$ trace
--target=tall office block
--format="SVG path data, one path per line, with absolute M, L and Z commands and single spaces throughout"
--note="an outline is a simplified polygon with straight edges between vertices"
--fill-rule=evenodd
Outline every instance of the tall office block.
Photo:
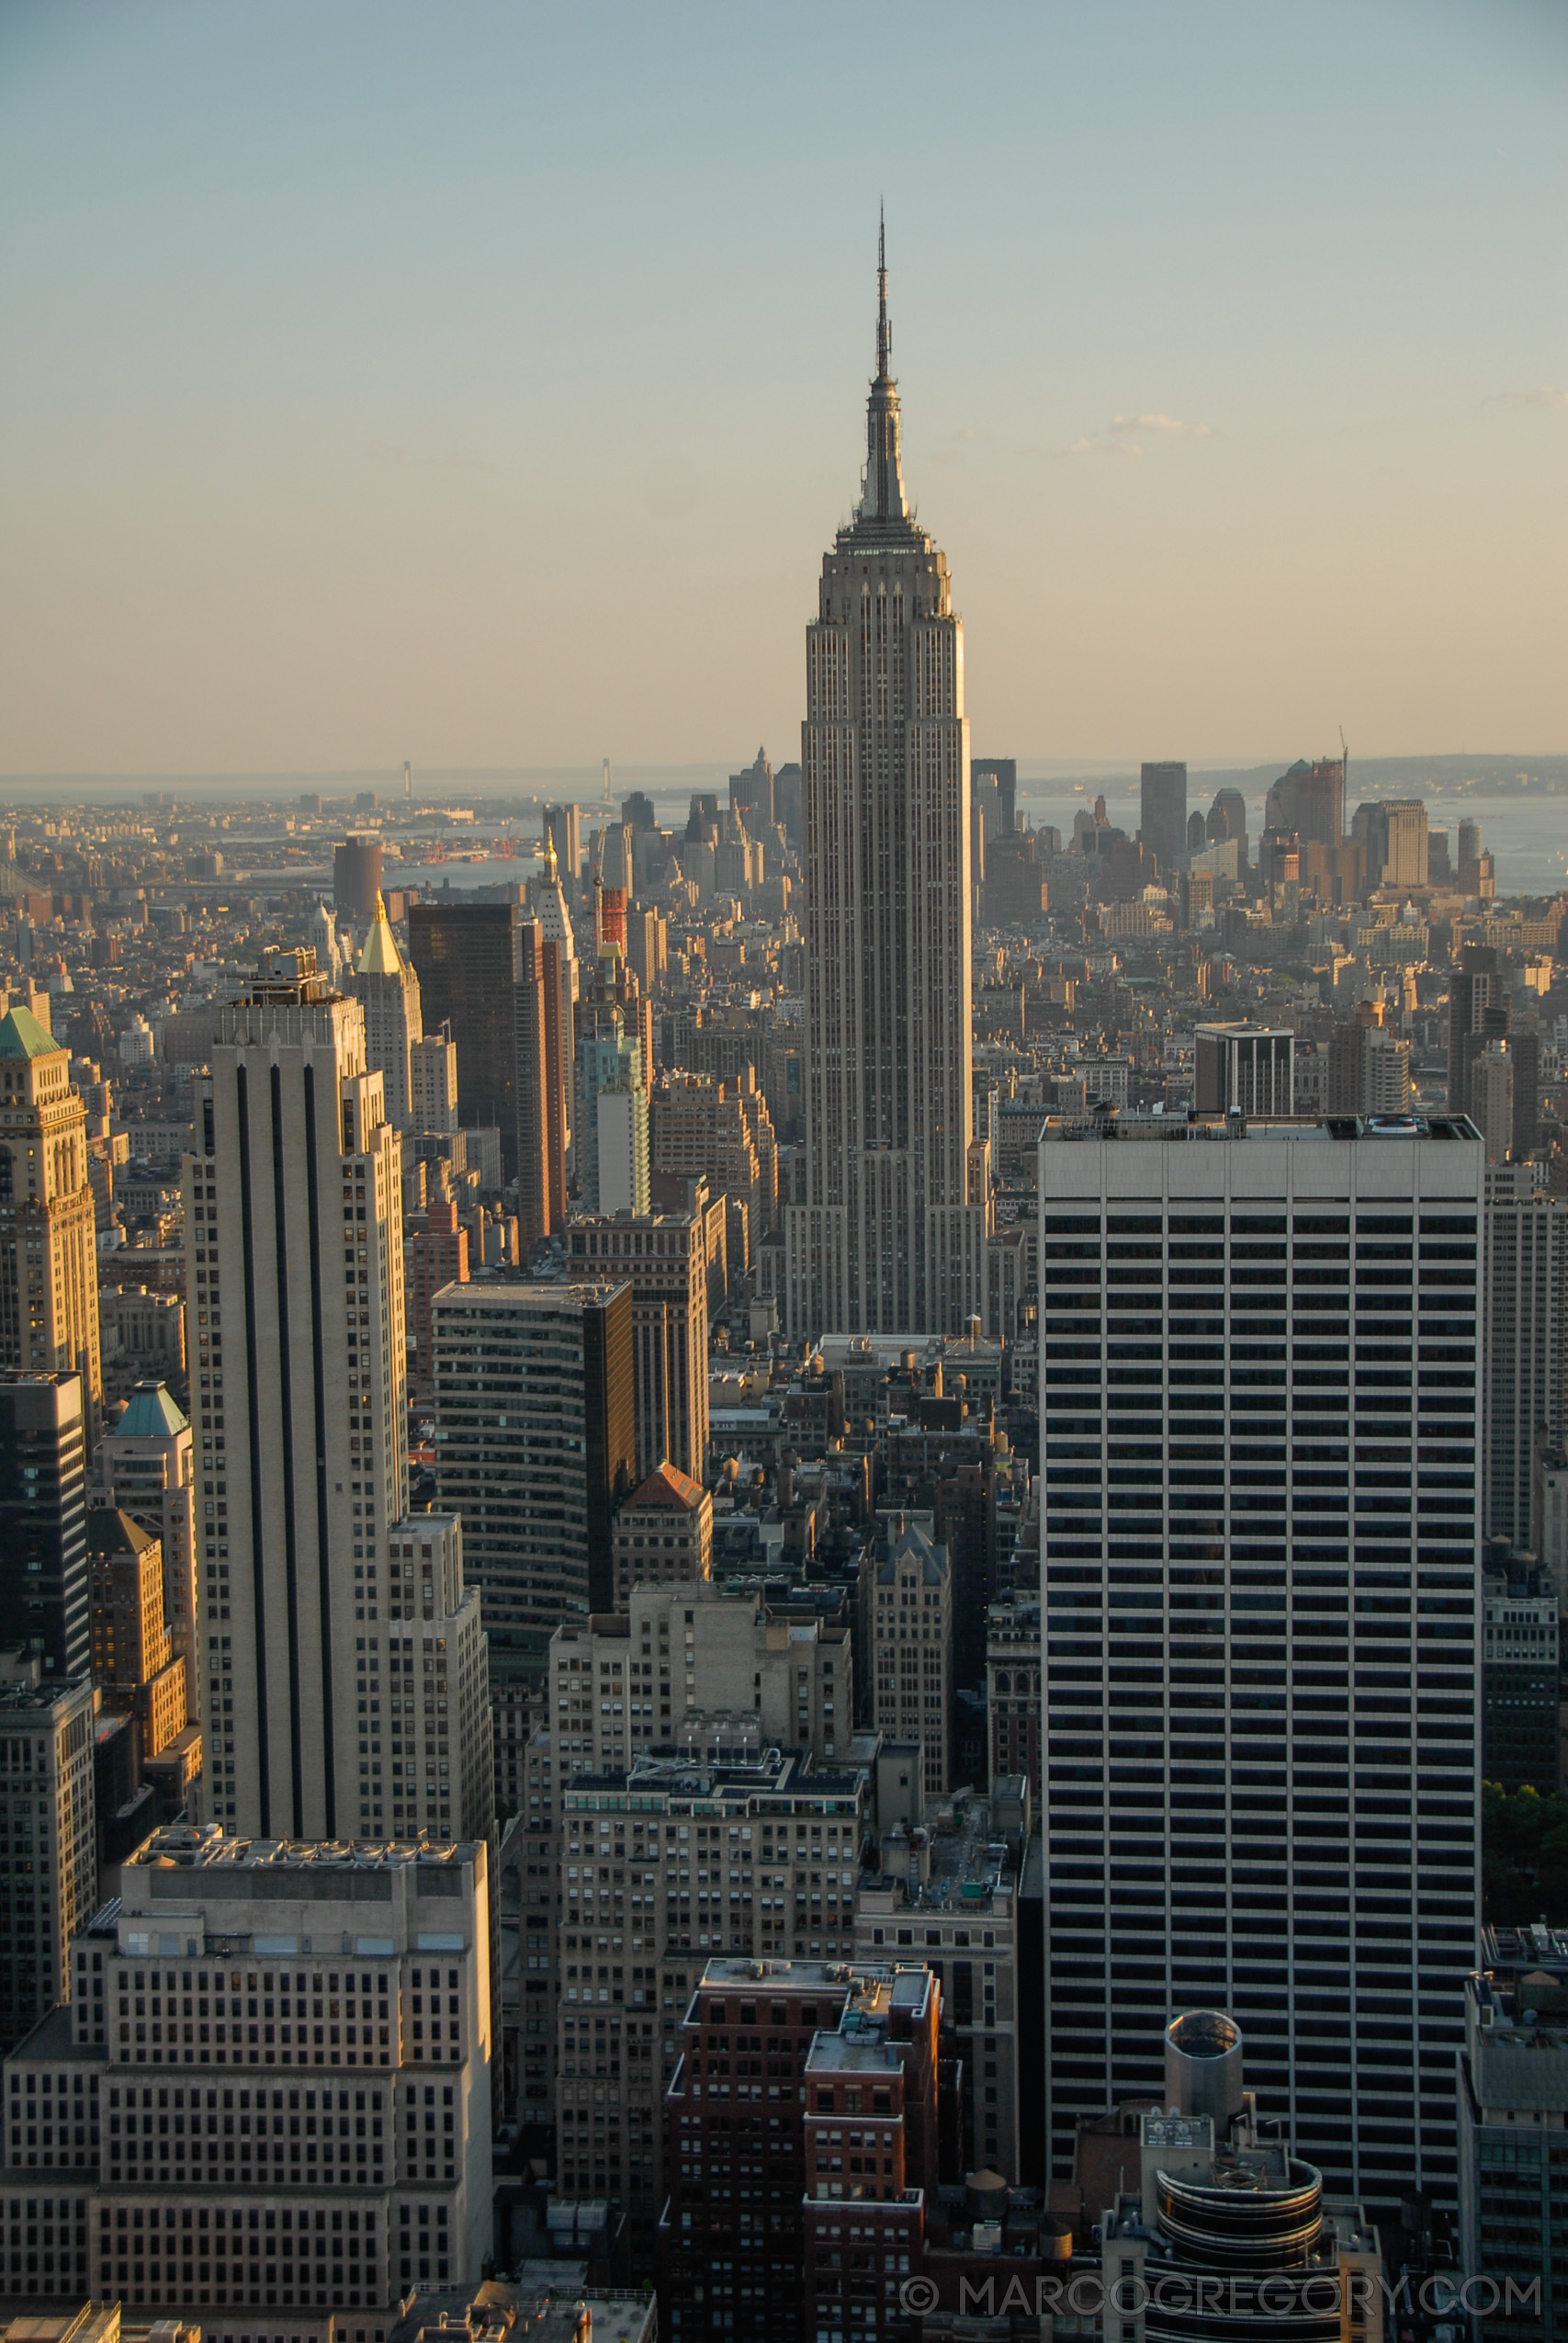
M 423 1038 L 422 1006 L 418 978 L 400 954 L 378 892 L 370 930 L 359 956 L 351 988 L 364 1010 L 367 1058 L 371 1070 L 382 1073 L 387 1117 L 398 1130 L 426 1127 L 413 1120 L 411 1083 L 411 1048 Z
M 1530 1165 L 1489 1168 L 1486 1182 L 1483 1360 L 1483 1534 L 1541 1554 L 1547 1525 L 1533 1498 L 1539 1458 L 1560 1454 L 1568 1437 L 1568 1202 L 1535 1186 Z
M 1384 842 L 1384 859 L 1381 875 L 1382 883 L 1391 888 L 1423 887 L 1428 882 L 1427 815 L 1424 799 L 1386 801 L 1380 806 L 1381 833 Z M 1375 884 L 1379 874 L 1370 870 L 1368 878 Z
M 430 1627 L 414 1636 L 408 1591 L 406 1379 L 400 1140 L 386 1119 L 382 1077 L 367 1067 L 361 1005 L 330 991 L 307 952 L 269 954 L 247 997 L 223 1010 L 210 1070 L 197 1100 L 197 1151 L 186 1163 L 188 1307 L 194 1335 L 191 1379 L 200 1456 L 201 1618 L 209 1811 L 244 1836 L 330 1839 L 382 1830 L 413 1749 L 395 1752 L 380 1736 L 380 1653 L 412 1701 L 410 1677 L 445 1677 L 453 1739 L 482 1745 L 488 1693 L 477 1596 L 463 1590 L 460 1541 L 443 1533 Z M 417 1740 L 412 1706 L 400 1715 L 399 1741 Z
M 1507 1010 L 1495 947 L 1465 944 L 1461 949 L 1458 966 L 1450 970 L 1448 1030 L 1448 1104 L 1451 1111 L 1466 1112 L 1470 1051 L 1467 1047 L 1472 1036 L 1491 1038 L 1491 1032 L 1506 1032 Z M 1490 1025 L 1486 1013 L 1495 1013 Z
M 807 709 L 802 730 L 806 839 L 805 968 L 807 1031 L 806 1198 L 786 1215 L 787 1316 L 792 1333 L 958 1331 L 984 1305 L 989 1180 L 984 1145 L 972 1148 L 969 777 L 961 623 L 953 611 L 946 559 L 912 515 L 902 483 L 898 394 L 891 372 L 886 268 L 879 266 L 876 368 L 868 402 L 867 457 L 860 504 L 824 559 L 818 617 L 807 632 Z
M 1345 764 L 1342 760 L 1324 760 L 1312 764 L 1301 759 L 1269 787 L 1265 804 L 1264 828 L 1295 837 L 1303 846 L 1314 843 L 1337 848 L 1343 841 Z M 1216 832 L 1213 812 L 1207 826 L 1211 839 Z M 1245 835 L 1245 804 L 1242 800 L 1241 832 Z M 1236 799 L 1238 792 L 1227 791 L 1220 795 Z
M 700 1485 L 705 1477 L 708 1441 L 706 1243 L 702 1216 L 694 1213 L 627 1214 L 574 1220 L 569 1239 L 574 1274 L 631 1280 L 633 1291 L 634 1405 L 637 1477 L 640 1483 L 666 1461 Z
M 445 1026 L 438 1034 L 426 1036 L 410 1045 L 411 1129 L 423 1134 L 451 1134 L 458 1129 L 458 1084 L 457 1047 Z
M 88 1170 L 85 1105 L 70 1077 L 71 1054 L 20 1004 L 0 1018 L 0 1369 L 76 1373 L 82 1379 L 84 1427 L 89 1450 L 96 1441 L 103 1390 L 97 1301 L 95 1205 Z
M 141 2316 L 227 2334 L 389 2334 L 414 2285 L 477 2281 L 491 2249 L 492 2018 L 489 1852 L 484 1839 L 355 1848 L 265 1844 L 178 1826 L 154 1834 L 121 1871 L 121 1901 L 82 1928 L 73 1947 L 70 2004 L 6 2062 L 7 2103 L 45 2102 L 44 2081 L 96 2081 L 96 2120 L 85 2163 L 61 2156 L 54 2174 L 8 2126 L 0 2188 L 38 2196 L 52 2180 L 86 2197 L 61 2244 L 87 2247 L 87 2274 L 72 2256 L 35 2291 L 124 2302 Z
M 649 1103 L 642 1043 L 621 1002 L 596 998 L 581 1000 L 576 1012 L 576 1096 L 573 1160 L 581 1207 L 593 1215 L 626 1211 L 646 1216 L 650 1206 Z
M 333 850 L 333 892 L 335 908 L 357 922 L 373 920 L 382 886 L 383 851 L 379 838 L 373 834 L 352 834 Z
M 540 918 L 524 920 L 519 928 L 519 972 L 516 999 L 519 1217 L 525 1244 L 563 1228 L 566 1216 L 566 1153 L 570 1133 L 569 1094 L 572 1081 L 572 998 L 570 962 L 563 957 L 563 945 Z
M 6 1830 L 10 1859 L 0 1877 L 0 2046 L 9 2048 L 69 1992 L 68 1948 L 72 1938 L 95 1908 L 96 1881 L 94 1790 L 94 1692 L 86 1672 L 60 1680 L 43 1676 L 36 1655 L 0 1650 L 0 1826 Z
M 1172 2013 L 1200 2004 L 1245 2013 L 1260 2105 L 1293 2123 L 1331 2108 L 1336 2179 L 1384 2202 L 1410 2183 L 1450 2192 L 1456 2173 L 1451 2084 L 1461 1985 L 1477 1919 L 1476 1317 L 1483 1150 L 1469 1123 L 1443 1116 L 1383 1130 L 1353 1118 L 1167 1126 L 1156 1117 L 1124 1119 L 1115 1138 L 1075 1142 L 1069 1126 L 1048 1122 L 1040 1154 L 1044 1596 L 1046 1601 L 1047 2113 L 1055 2170 L 1066 2172 L 1073 2122 L 1162 2082 L 1142 2049 Z
M 971 759 L 972 786 L 983 782 L 987 784 L 994 804 L 994 825 L 988 819 L 986 832 L 987 840 L 996 835 L 1011 835 L 1016 829 L 1017 759 Z
M 545 1028 L 545 977 L 533 922 L 524 922 L 518 930 L 519 970 L 513 991 L 518 1227 L 524 1255 L 547 1232 L 553 1188 L 547 1159 L 549 1126 L 547 1095 L 547 1059 Z M 561 1184 L 564 1202 L 564 1160 Z
M 1199 1114 L 1289 1115 L 1293 1106 L 1294 1030 L 1240 1024 L 1198 1025 L 1195 1032 L 1195 1105 Z
M 951 1786 L 954 1728 L 953 1586 L 947 1548 L 899 1515 L 889 1520 L 885 1539 L 863 1551 L 859 1595 L 859 1631 L 868 1659 L 872 1728 L 890 1737 L 921 1745 L 924 1788 L 927 1795 L 939 1795 Z
M 580 812 L 576 804 L 546 807 L 543 817 L 543 836 L 547 860 L 553 860 L 558 878 L 575 900 L 581 883 L 581 839 Z
M 85 1675 L 90 1666 L 89 1589 L 85 1543 L 85 1448 L 81 1377 L 76 1373 L 0 1372 L 0 1641 L 38 1654 L 44 1677 L 62 1681 Z
M 558 2173 L 562 2191 L 618 2197 L 627 2207 L 637 2245 L 646 2250 L 678 2168 L 667 2162 L 661 2128 L 679 2052 L 679 2020 L 711 1953 L 728 1952 L 756 1983 L 786 1970 L 789 1960 L 846 1964 L 854 1950 L 854 1892 L 870 1784 L 862 1767 L 816 1769 L 796 1750 L 772 1745 L 733 1760 L 641 1755 L 562 1783 L 555 1876 L 562 1885 L 556 1931 Z M 551 1681 L 576 1711 L 587 1678 L 567 1672 L 571 1654 L 565 1636 Z M 622 2060 L 622 2088 L 607 2101 L 596 2065 Z M 790 2192 L 771 2174 L 778 2214 L 788 2216 Z M 705 1905 L 693 1872 L 713 1872 Z
M 613 1581 L 612 1527 L 615 1508 L 634 1485 L 633 1294 L 626 1282 L 550 1285 L 499 1281 L 452 1286 L 435 1296 L 432 1310 L 438 1496 L 443 1506 L 462 1515 L 468 1573 L 482 1594 L 492 1670 L 501 1680 L 543 1679 L 551 1633 L 564 1621 L 608 1607 Z
M 1141 766 L 1140 787 L 1139 841 L 1157 857 L 1162 877 L 1173 873 L 1177 860 L 1187 851 L 1187 766 L 1183 761 L 1145 762 Z
M 500 1128 L 504 1181 L 517 1176 L 516 1038 L 514 990 L 519 975 L 518 909 L 515 904 L 425 902 L 410 909 L 410 954 L 420 983 L 423 1016 L 431 1028 L 445 1025 L 457 1047 L 461 1124 Z
M 186 1661 L 187 1703 L 193 1715 L 197 1711 L 195 1446 L 191 1426 L 161 1381 L 139 1382 L 119 1419 L 99 1442 L 93 1466 L 95 1500 L 127 1512 L 143 1529 L 159 1539 L 162 1550 L 164 1618 L 175 1650 Z
M 1465 1981 L 1465 2042 L 1458 2071 L 1460 2151 L 1459 2224 L 1460 2266 L 1467 2278 L 1493 2280 L 1498 2296 L 1509 2290 L 1506 2314 L 1484 2320 L 1487 2330 L 1557 2343 L 1568 2311 L 1568 2135 L 1563 2124 L 1564 2067 L 1568 2058 L 1568 1932 L 1538 1924 L 1521 1929 L 1489 1927 L 1482 1930 L 1481 1966 Z M 1488 2302 L 1488 2289 L 1475 2287 L 1477 2303 Z

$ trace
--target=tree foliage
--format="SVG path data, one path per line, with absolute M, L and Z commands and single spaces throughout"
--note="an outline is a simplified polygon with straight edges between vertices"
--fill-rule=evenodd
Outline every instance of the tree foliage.
M 1524 1926 L 1541 1919 L 1555 1927 L 1568 1926 L 1568 1794 L 1555 1792 L 1544 1796 L 1529 1786 L 1511 1794 L 1489 1782 L 1482 1786 L 1483 1919 L 1494 1925 Z

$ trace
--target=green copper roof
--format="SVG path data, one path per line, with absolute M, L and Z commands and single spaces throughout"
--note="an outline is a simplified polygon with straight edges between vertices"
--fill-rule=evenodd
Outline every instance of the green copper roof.
M 0 1058 L 35 1058 L 56 1051 L 62 1047 L 25 1005 L 17 1005 L 0 1022 Z
M 161 1381 L 138 1383 L 118 1421 L 111 1427 L 113 1433 L 141 1438 L 164 1436 L 186 1428 L 187 1421 Z

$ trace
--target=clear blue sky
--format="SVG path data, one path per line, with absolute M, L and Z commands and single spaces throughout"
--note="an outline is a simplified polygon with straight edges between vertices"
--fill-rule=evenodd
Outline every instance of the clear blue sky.
M 0 771 L 172 771 L 703 760 L 797 752 L 805 624 L 823 548 L 854 496 L 871 335 L 875 206 L 886 196 L 908 482 L 954 571 L 976 749 L 1036 760 L 1322 753 L 1341 723 L 1362 753 L 1567 746 L 1568 12 L 1559 0 L 1158 0 L 1118 6 L 542 6 L 307 0 L 5 0 L 0 8 Z

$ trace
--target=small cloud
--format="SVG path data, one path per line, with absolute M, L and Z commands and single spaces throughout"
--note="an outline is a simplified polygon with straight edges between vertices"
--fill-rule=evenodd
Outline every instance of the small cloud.
M 972 427 L 965 426 L 940 436 L 938 445 L 965 445 L 989 441 L 990 435 Z
M 1203 422 L 1190 423 L 1160 413 L 1146 413 L 1134 416 L 1116 415 L 1106 428 L 1110 434 L 1143 433 L 1190 438 L 1200 438 L 1211 436 L 1212 427 Z
M 1068 454 L 1075 457 L 1089 456 L 1141 457 L 1144 451 L 1140 442 L 1127 438 L 1113 439 L 1081 437 L 1069 445 Z
M 497 472 L 499 467 L 488 460 L 456 453 L 442 455 L 422 455 L 406 446 L 373 440 L 368 450 L 374 459 L 389 467 L 404 469 L 450 469 L 487 474 Z
M 1546 384 L 1533 388 L 1494 394 L 1483 403 L 1522 403 L 1557 411 L 1568 411 L 1568 390 L 1561 390 Z

